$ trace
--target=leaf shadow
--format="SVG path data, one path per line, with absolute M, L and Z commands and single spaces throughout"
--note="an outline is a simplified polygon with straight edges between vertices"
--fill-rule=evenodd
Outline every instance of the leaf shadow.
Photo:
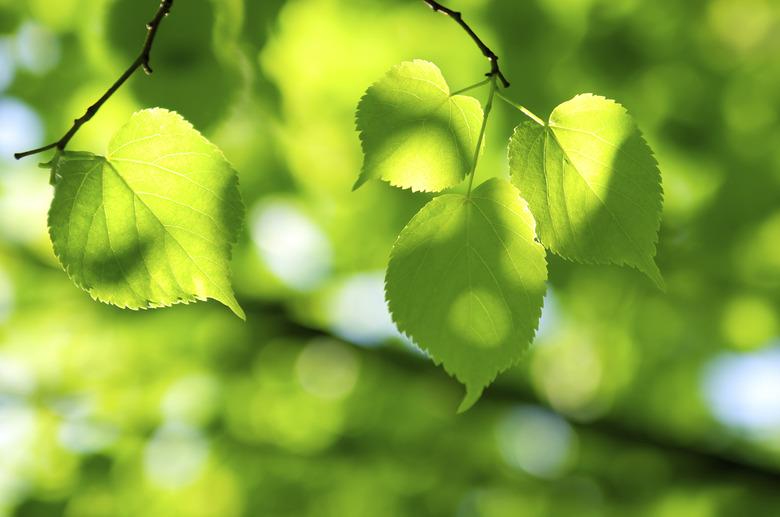
M 109 237 L 105 219 L 100 221 L 106 234 L 106 246 L 86 248 L 80 265 L 84 286 L 98 299 L 123 307 L 137 307 L 150 308 L 210 297 L 226 303 L 230 301 L 217 283 L 213 262 L 201 260 L 196 264 L 195 259 L 205 254 L 201 246 L 210 246 L 207 252 L 230 259 L 230 246 L 235 242 L 241 226 L 243 210 L 238 193 L 237 180 L 234 173 L 230 179 L 224 182 L 220 195 L 223 200 L 235 199 L 239 201 L 239 209 L 226 202 L 222 203 L 214 222 L 231 233 L 224 246 L 217 249 L 202 236 L 198 242 L 183 242 L 166 227 L 166 222 L 145 205 L 148 214 L 145 219 L 139 219 L 141 210 L 132 214 L 122 214 L 129 219 L 120 222 L 112 221 L 112 233 L 120 237 Z M 192 238 L 197 239 L 198 231 L 197 224 L 184 228 Z M 183 207 L 175 217 L 186 221 L 187 213 Z M 140 204 L 144 201 L 134 193 L 130 193 L 136 203 Z
M 650 148 L 638 130 L 634 127 L 614 148 L 614 152 L 603 161 L 582 155 L 577 158 L 581 169 L 584 160 L 594 167 L 609 170 L 606 182 L 598 183 L 598 174 L 589 174 L 587 170 L 576 171 L 570 156 L 563 153 L 567 165 L 564 174 L 577 174 L 584 187 L 596 202 L 579 213 L 566 211 L 566 216 L 571 220 L 576 217 L 575 235 L 564 247 L 582 257 L 581 262 L 607 265 L 632 266 L 645 274 L 660 288 L 664 289 L 664 282 L 654 261 L 661 206 L 660 175 L 647 174 L 648 170 L 657 170 L 657 163 Z M 653 235 L 652 242 L 641 237 Z M 565 176 L 561 184 L 567 184 Z M 563 195 L 567 195 L 564 186 Z
M 397 91 L 392 95 L 381 89 L 375 89 L 371 95 L 363 98 L 358 109 L 364 127 L 361 136 L 365 158 L 361 175 L 356 186 L 371 178 L 384 178 L 394 185 L 415 190 L 431 191 L 453 186 L 462 181 L 471 169 L 477 140 L 463 139 L 453 128 L 453 117 L 463 117 L 468 124 L 466 116 L 450 97 L 421 109 L 418 98 L 412 95 L 400 102 Z M 451 104 L 449 110 L 441 109 L 447 103 Z M 383 127 L 377 132 L 376 127 Z

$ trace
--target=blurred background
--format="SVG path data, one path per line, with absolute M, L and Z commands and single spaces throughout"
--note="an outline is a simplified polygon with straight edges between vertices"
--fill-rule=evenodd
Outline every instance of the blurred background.
M 362 92 L 394 64 L 414 57 L 435 61 L 455 90 L 478 81 L 489 66 L 461 29 L 417 0 L 177 0 L 155 43 L 152 78 L 139 73 L 74 138 L 69 149 L 103 152 L 110 136 L 138 109 L 157 105 L 177 110 L 223 149 L 239 172 L 248 220 L 233 263 L 235 287 L 249 318 L 245 325 L 216 302 L 135 313 L 96 303 L 72 284 L 53 257 L 45 219 L 52 194 L 47 171 L 36 168 L 48 155 L 13 161 L 12 153 L 53 141 L 124 69 L 139 51 L 158 0 L 0 0 L 0 515 L 39 516 L 294 516 L 779 515 L 780 495 L 780 3 L 774 0 L 451 0 L 498 55 L 512 86 L 506 94 L 545 118 L 556 104 L 587 91 L 622 101 L 636 118 L 661 163 L 666 198 L 658 258 L 669 291 L 661 294 L 636 270 L 569 264 L 550 255 L 550 281 L 539 336 L 520 366 L 502 375 L 471 411 L 454 414 L 464 389 L 396 333 L 383 302 L 383 272 L 394 237 L 428 198 L 375 182 L 351 193 L 362 159 L 353 113 Z M 492 116 L 476 182 L 507 174 L 506 141 L 522 115 L 499 103 Z

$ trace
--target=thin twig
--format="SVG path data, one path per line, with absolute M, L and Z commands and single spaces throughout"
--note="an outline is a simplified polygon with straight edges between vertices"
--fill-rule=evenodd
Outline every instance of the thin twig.
M 63 137 L 52 143 L 39 148 L 14 154 L 15 159 L 20 159 L 24 157 L 40 153 L 53 148 L 64 150 L 68 143 L 81 127 L 93 117 L 107 100 L 129 79 L 137 69 L 142 68 L 148 76 L 153 72 L 150 63 L 150 55 L 157 31 L 162 19 L 168 15 L 172 7 L 174 0 L 161 0 L 158 10 L 154 17 L 147 25 L 147 35 L 141 52 L 129 67 L 116 81 L 95 103 L 90 106 L 82 116 L 74 121 L 73 125 Z
M 474 179 L 476 172 L 479 157 L 486 130 L 488 120 L 493 104 L 494 96 L 496 93 L 498 88 L 497 81 L 498 75 L 494 75 L 488 78 L 490 82 L 490 90 L 484 110 L 483 119 L 475 151 L 470 175 L 468 184 L 467 195 L 470 199 Z
M 492 78 L 488 77 L 483 80 L 471 85 L 450 93 L 450 97 L 453 97 L 477 88 L 489 83 Z
M 448 8 L 433 0 L 423 0 L 430 8 L 437 12 L 441 12 L 456 21 L 469 35 L 477 45 L 485 57 L 490 61 L 491 69 L 486 75 L 487 77 L 497 76 L 505 88 L 510 86 L 509 82 L 500 70 L 498 62 L 498 56 L 483 42 L 463 19 L 461 13 Z
M 511 106 L 517 109 L 532 120 L 540 125 L 545 126 L 546 124 L 542 119 L 533 113 L 528 109 L 520 104 L 516 103 L 499 92 L 496 92 L 496 95 L 502 100 Z

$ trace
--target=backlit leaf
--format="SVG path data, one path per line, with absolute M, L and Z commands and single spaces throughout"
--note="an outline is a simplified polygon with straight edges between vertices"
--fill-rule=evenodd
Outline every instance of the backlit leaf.
M 222 302 L 243 319 L 244 315 L 234 296 L 229 279 L 230 246 L 236 241 L 243 215 L 243 208 L 237 186 L 237 176 L 218 148 L 209 142 L 178 114 L 160 108 L 137 112 L 112 139 L 106 157 L 80 152 L 63 152 L 53 163 L 55 193 L 49 215 L 50 234 L 55 252 L 73 281 L 98 300 L 133 309 L 158 307 L 212 298 Z
M 369 179 L 380 178 L 395 186 L 420 191 L 434 192 L 459 184 L 471 170 L 482 120 L 482 110 L 478 101 L 472 97 L 460 95 L 450 96 L 450 89 L 437 66 L 430 62 L 416 60 L 396 65 L 380 80 L 369 88 L 358 106 L 357 123 L 364 154 L 363 168 L 355 185 L 356 189 Z
M 467 391 L 461 410 L 471 406 L 497 374 L 511 366 L 520 358 L 533 338 L 540 316 L 547 274 L 544 248 L 535 239 L 533 217 L 515 187 L 505 180 L 493 179 L 483 184 L 468 197 L 457 194 L 440 195 L 422 208 L 401 233 L 392 251 L 386 277 L 386 297 L 394 320 L 399 328 L 432 355 L 435 362 L 466 385 Z
M 546 126 L 529 120 L 516 128 L 509 145 L 510 168 L 513 182 L 527 201 L 536 220 L 540 239 L 553 252 L 567 259 L 589 263 L 632 265 L 647 275 L 662 289 L 664 282 L 654 260 L 662 206 L 662 196 L 659 169 L 652 153 L 632 119 L 621 105 L 602 97 L 585 94 L 559 105 L 552 113 Z

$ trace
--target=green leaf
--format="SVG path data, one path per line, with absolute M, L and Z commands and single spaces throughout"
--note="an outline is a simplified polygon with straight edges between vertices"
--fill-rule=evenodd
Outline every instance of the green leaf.
M 229 278 L 230 247 L 236 240 L 243 216 L 243 208 L 237 185 L 237 176 L 219 149 L 208 141 L 178 114 L 161 109 L 139 111 L 110 141 L 107 157 L 81 152 L 65 152 L 54 160 L 55 194 L 49 214 L 50 234 L 56 254 L 73 281 L 97 300 L 132 309 L 160 307 L 212 298 L 222 302 L 243 319 L 244 314 L 232 291 Z
M 505 180 L 491 179 L 480 186 L 468 197 L 457 194 L 442 195 L 426 204 L 403 230 L 393 248 L 386 276 L 386 296 L 390 310 L 399 329 L 432 355 L 435 362 L 467 386 L 467 394 L 460 407 L 461 412 L 471 406 L 497 374 L 511 366 L 520 358 L 532 340 L 540 317 L 547 275 L 544 247 L 535 241 L 534 220 L 515 187 Z
M 652 153 L 632 119 L 621 105 L 602 97 L 584 93 L 562 104 L 553 111 L 546 126 L 530 121 L 517 126 L 509 144 L 509 157 L 512 180 L 528 203 L 537 222 L 540 240 L 553 252 L 567 259 L 588 263 L 631 265 L 643 272 L 663 290 L 664 282 L 654 260 L 662 206 L 662 194 L 658 166 Z
M 416 60 L 411 62 L 404 62 L 394 67 L 380 80 L 369 88 L 359 104 L 357 112 L 357 124 L 365 157 L 361 173 L 354 187 L 356 189 L 369 179 L 380 178 L 395 186 L 416 191 L 434 192 L 458 184 L 471 171 L 483 114 L 479 102 L 472 97 L 459 95 L 450 96 L 450 89 L 437 66 L 430 62 Z

